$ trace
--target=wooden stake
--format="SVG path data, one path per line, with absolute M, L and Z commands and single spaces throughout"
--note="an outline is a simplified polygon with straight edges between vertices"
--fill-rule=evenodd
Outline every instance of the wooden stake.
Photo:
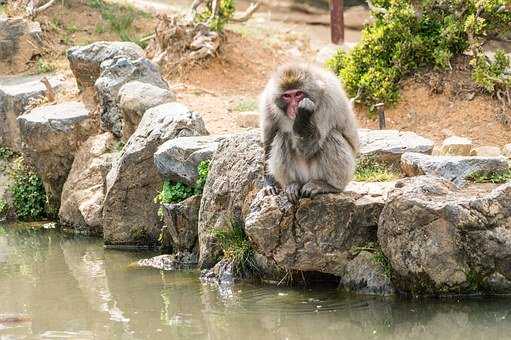
M 42 77 L 41 81 L 45 86 L 47 90 L 46 93 L 47 98 L 50 103 L 55 101 L 55 93 L 50 83 L 46 77 Z
M 380 104 L 376 104 L 375 107 L 377 109 L 378 115 L 379 125 L 379 129 L 381 130 L 386 128 L 385 116 L 384 109 L 384 103 L 378 103 Z
M 330 22 L 331 30 L 331 39 L 332 43 L 336 44 L 340 44 L 344 43 L 344 19 L 343 14 L 344 11 L 343 0 L 330 0 L 330 12 L 331 18 Z

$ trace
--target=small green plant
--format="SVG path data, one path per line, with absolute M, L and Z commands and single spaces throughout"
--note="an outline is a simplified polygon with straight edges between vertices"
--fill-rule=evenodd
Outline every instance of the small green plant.
M 232 17 L 235 11 L 235 5 L 234 0 L 219 0 L 218 9 L 218 14 L 212 18 L 212 12 L 211 10 L 213 1 L 209 0 L 203 10 L 196 17 L 197 21 L 208 24 L 211 30 L 219 32 L 223 32 L 224 27 L 229 21 Z
M 40 178 L 30 166 L 24 161 L 23 157 L 18 157 L 13 163 L 9 173 L 12 183 L 9 187 L 13 200 L 13 205 L 18 219 L 23 221 L 30 220 L 37 220 L 46 217 L 46 196 L 42 181 Z
M 7 160 L 11 158 L 16 155 L 16 153 L 8 147 L 0 146 L 0 160 Z
M 155 198 L 155 203 L 162 204 L 178 203 L 193 195 L 193 189 L 187 186 L 182 183 L 175 183 L 168 181 L 164 181 L 162 189 Z
M 390 278 L 392 274 L 392 267 L 389 260 L 380 248 L 379 247 L 374 251 L 373 255 L 373 259 L 381 268 L 383 272 L 386 276 Z
M 494 60 L 492 61 L 484 54 L 478 56 L 471 61 L 471 65 L 473 66 L 472 78 L 476 84 L 477 84 L 490 94 L 494 93 L 497 90 L 505 90 L 511 87 L 511 76 L 506 74 L 506 70 L 510 67 L 510 60 L 502 50 L 498 50 L 495 54 Z
M 104 26 L 105 25 L 100 24 L 96 24 L 95 29 L 95 33 L 97 34 L 101 34 L 105 32 L 106 30 Z
M 508 171 L 494 172 L 477 172 L 473 173 L 467 177 L 467 179 L 476 183 L 504 183 L 510 181 L 511 181 L 511 170 L 506 170 Z
M 66 27 L 66 31 L 70 34 L 71 34 L 75 33 L 79 31 L 79 29 L 76 25 L 75 23 L 71 23 L 70 25 Z
M 115 141 L 114 147 L 115 151 L 119 152 L 122 151 L 125 145 L 126 144 L 122 141 L 117 141 L 116 143 Z
M 215 237 L 221 248 L 223 253 L 223 258 L 232 263 L 237 274 L 242 274 L 257 270 L 257 266 L 254 259 L 254 252 L 250 243 L 244 231 L 239 223 L 232 222 L 229 230 L 219 229 L 213 231 L 213 236 Z
M 380 182 L 391 181 L 399 178 L 400 176 L 398 173 L 392 170 L 387 166 L 378 161 L 371 157 L 364 157 L 358 160 L 354 176 L 354 180 L 362 182 Z
M 255 100 L 251 99 L 246 99 L 241 101 L 234 107 L 234 111 L 238 112 L 242 112 L 253 111 L 257 110 L 257 103 Z
M 7 212 L 8 208 L 8 204 L 6 200 L 4 198 L 0 197 L 0 218 L 5 216 Z
M 36 62 L 36 73 L 38 74 L 49 73 L 55 70 L 55 66 L 52 64 L 46 61 L 42 58 L 38 58 Z
M 209 171 L 210 162 L 209 160 L 205 160 L 200 162 L 197 168 L 198 172 L 198 178 L 195 184 L 194 189 L 194 193 L 197 195 L 201 195 L 203 191 L 208 175 Z

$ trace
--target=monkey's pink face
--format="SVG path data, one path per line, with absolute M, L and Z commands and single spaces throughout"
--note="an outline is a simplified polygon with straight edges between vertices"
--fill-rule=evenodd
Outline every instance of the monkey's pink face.
M 298 111 L 298 107 L 300 103 L 305 97 L 305 95 L 303 91 L 299 90 L 288 90 L 283 93 L 281 97 L 282 99 L 287 105 L 286 113 L 289 118 L 294 119 L 296 116 Z

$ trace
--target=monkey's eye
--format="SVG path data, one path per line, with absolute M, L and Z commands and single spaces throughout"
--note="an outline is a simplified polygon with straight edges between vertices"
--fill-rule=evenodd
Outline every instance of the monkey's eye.
M 291 99 L 292 95 L 288 93 L 284 93 L 282 96 L 283 99 L 287 101 L 289 101 Z
M 296 95 L 297 100 L 299 100 L 303 99 L 305 95 L 304 92 L 300 91 L 298 91 L 297 90 Z

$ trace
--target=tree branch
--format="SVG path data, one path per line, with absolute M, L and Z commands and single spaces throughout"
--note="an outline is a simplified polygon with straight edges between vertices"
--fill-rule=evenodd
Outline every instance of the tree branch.
M 254 2 L 256 3 L 251 3 L 249 7 L 246 11 L 239 13 L 235 13 L 231 19 L 229 19 L 233 22 L 244 22 L 251 18 L 252 16 L 257 10 L 260 6 L 260 2 Z

